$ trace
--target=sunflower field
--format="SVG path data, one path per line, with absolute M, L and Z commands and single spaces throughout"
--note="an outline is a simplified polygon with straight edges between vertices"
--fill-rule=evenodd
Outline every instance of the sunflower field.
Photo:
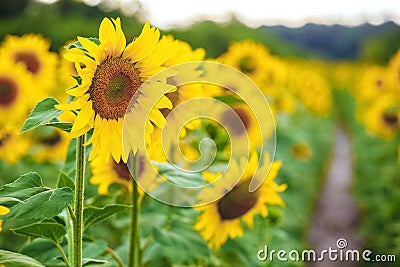
M 348 193 L 355 202 L 358 212 L 355 234 L 362 240 L 359 250 L 368 249 L 375 255 L 392 255 L 387 262 L 358 261 L 356 266 L 398 266 L 400 255 L 400 135 L 400 46 L 383 62 L 321 60 L 286 42 L 259 34 L 256 29 L 246 31 L 233 20 L 229 29 L 211 32 L 210 27 L 162 31 L 146 20 L 122 15 L 116 10 L 101 12 L 94 7 L 59 0 L 56 4 L 43 4 L 33 1 L 17 1 L 13 4 L 0 4 L 0 166 L 0 267 L 57 266 L 102 266 L 107 267 L 172 266 L 311 266 L 316 260 L 304 259 L 302 253 L 314 247 L 309 237 L 318 204 L 326 184 L 326 179 L 336 154 L 337 131 L 342 128 L 350 140 L 352 182 Z M 274 258 L 264 250 L 267 246 L 279 255 Z M 299 252 L 283 256 L 278 250 Z

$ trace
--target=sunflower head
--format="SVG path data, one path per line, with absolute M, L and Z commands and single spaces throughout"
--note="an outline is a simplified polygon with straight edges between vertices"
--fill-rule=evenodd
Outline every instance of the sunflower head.
M 30 142 L 26 135 L 19 135 L 19 124 L 18 126 L 11 124 L 6 124 L 0 128 L 0 159 L 4 160 L 9 164 L 14 164 L 21 158 L 27 154 L 30 144 Z
M 8 35 L 5 39 L 0 50 L 0 57 L 1 57 L 20 65 L 24 67 L 34 82 L 31 84 L 35 84 L 35 93 L 33 96 L 36 100 L 40 100 L 48 95 L 49 91 L 55 87 L 56 83 L 57 55 L 54 53 L 49 51 L 50 46 L 50 42 L 39 34 L 28 34 L 21 36 L 16 36 Z
M 398 132 L 400 128 L 400 109 L 396 101 L 392 98 L 381 97 L 372 102 L 364 105 L 360 105 L 357 112 L 357 117 L 364 126 L 370 132 L 383 138 L 383 139 L 390 140 L 394 138 Z
M 37 128 L 32 132 L 31 137 L 32 142 L 30 152 L 35 160 L 39 162 L 49 162 L 64 161 L 66 156 L 70 140 L 67 133 L 61 130 L 54 128 L 46 127 L 41 128 Z
M 308 144 L 304 143 L 295 143 L 291 148 L 291 152 L 293 156 L 297 159 L 301 161 L 308 161 L 312 156 L 312 150 L 310 146 Z
M 264 179 L 260 187 L 255 192 L 249 192 L 249 187 L 252 177 L 257 175 L 258 157 L 254 152 L 248 161 L 243 159 L 240 163 L 241 167 L 234 165 L 231 172 L 223 174 L 203 173 L 204 177 L 210 182 L 217 181 L 217 179 L 225 179 L 223 183 L 214 183 L 214 187 L 204 191 L 200 197 L 208 199 L 210 194 L 218 194 L 223 195 L 219 199 L 212 203 L 197 208 L 201 213 L 194 228 L 199 231 L 210 247 L 218 249 L 226 242 L 228 238 L 234 238 L 243 236 L 244 232 L 241 222 L 244 222 L 249 228 L 253 227 L 253 222 L 255 214 L 259 214 L 263 217 L 268 216 L 268 205 L 275 205 L 284 206 L 284 203 L 278 194 L 286 189 L 286 185 L 279 185 L 274 181 L 282 162 L 276 162 L 272 163 L 270 171 Z M 237 174 L 237 170 L 242 168 L 246 169 L 239 181 L 235 184 Z M 266 156 L 260 168 L 268 168 L 270 158 Z
M 256 83 L 260 86 L 262 81 L 266 79 L 266 73 L 268 64 L 266 63 L 271 57 L 269 51 L 261 44 L 256 43 L 250 40 L 245 41 L 232 43 L 228 48 L 228 51 L 219 58 L 218 59 L 221 63 L 226 64 L 235 68 L 247 75 Z
M 109 193 L 109 187 L 113 184 L 118 184 L 123 186 L 127 191 L 131 191 L 132 187 L 131 184 L 133 178 L 127 164 L 122 161 L 117 162 L 112 159 L 105 165 L 100 158 L 96 158 L 90 162 L 93 176 L 89 180 L 91 184 L 98 185 L 98 193 L 104 195 Z M 137 163 L 136 173 L 137 177 L 137 181 L 140 186 L 137 191 L 142 195 L 146 192 L 150 192 L 156 188 L 158 183 L 161 182 L 160 177 L 154 177 L 154 171 L 149 168 L 156 168 L 155 166 L 148 164 L 143 156 L 139 155 L 136 157 Z
M 29 75 L 23 67 L 12 62 L 6 59 L 5 58 L 0 66 L 0 122 L 3 123 L 16 122 L 18 123 L 26 117 L 30 109 L 34 104 L 29 89 L 32 81 Z
M 78 137 L 94 127 L 93 135 L 88 143 L 93 145 L 89 160 L 99 157 L 106 163 L 112 155 L 114 162 L 127 161 L 129 153 L 145 148 L 143 140 L 149 141 L 153 127 L 152 123 L 159 127 L 163 125 L 165 119 L 158 109 L 173 107 L 167 97 L 163 96 L 150 114 L 149 118 L 146 122 L 146 134 L 138 133 L 138 120 L 144 120 L 144 110 L 152 110 L 148 107 L 155 103 L 154 93 L 164 89 L 166 93 L 175 89 L 171 86 L 167 86 L 165 81 L 149 82 L 142 86 L 149 77 L 166 68 L 161 65 L 169 58 L 167 47 L 159 42 L 160 33 L 158 29 L 152 28 L 147 21 L 140 35 L 127 45 L 120 19 L 111 19 L 105 18 L 100 25 L 99 34 L 99 39 L 90 39 L 78 37 L 79 45 L 72 47 L 64 57 L 73 63 L 82 82 L 66 92 L 76 98 L 70 104 L 56 106 L 60 109 L 67 110 L 75 110 L 79 112 L 71 131 L 71 137 Z M 126 144 L 122 142 L 123 124 L 129 123 L 135 129 L 128 129 L 126 135 L 129 139 Z

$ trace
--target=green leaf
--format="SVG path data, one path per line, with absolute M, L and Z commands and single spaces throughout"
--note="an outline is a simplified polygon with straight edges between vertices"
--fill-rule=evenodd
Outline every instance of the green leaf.
M 58 223 L 54 220 L 49 220 L 51 221 L 47 221 L 36 223 L 18 228 L 14 229 L 11 229 L 14 233 L 24 235 L 35 237 L 38 237 L 46 239 L 56 244 L 58 244 L 62 242 L 62 240 L 66 234 L 66 227 Z
M 86 228 L 91 225 L 98 223 L 119 212 L 126 210 L 130 206 L 118 204 L 110 204 L 112 205 L 107 205 L 101 208 L 100 207 L 96 207 L 90 206 L 85 208 L 83 213 L 84 221 L 84 227 Z
M 37 238 L 23 247 L 21 253 L 31 257 L 35 258 L 47 266 L 55 266 L 65 267 L 65 263 L 60 261 L 59 252 L 52 242 L 41 238 Z M 108 243 L 104 240 L 86 241 L 85 239 L 83 242 L 83 250 L 82 252 L 83 258 L 91 259 L 95 259 L 100 258 L 104 253 Z M 64 240 L 62 244 L 62 247 L 66 252 L 67 248 L 67 242 Z
M 54 245 L 53 243 L 49 241 L 44 239 L 38 238 L 24 245 L 21 251 L 21 253 L 30 257 L 33 257 L 47 266 L 54 266 L 55 264 L 52 263 L 55 263 L 63 263 L 58 260 L 54 260 L 60 255 L 58 250 Z M 52 264 L 48 264 L 51 262 Z M 66 243 L 65 246 L 66 248 Z
M 0 203 L 3 203 L 1 204 L 7 207 L 13 206 L 18 203 L 23 201 L 16 198 L 10 197 L 0 197 Z
M 234 96 L 230 95 L 224 95 L 220 96 L 216 96 L 215 99 L 220 101 L 229 105 L 229 104 L 244 103 L 244 101 Z
M 203 186 L 207 183 L 203 177 L 198 173 L 191 172 L 187 172 L 180 170 L 176 168 L 172 165 L 168 163 L 161 163 L 155 162 L 156 166 L 158 167 L 158 171 L 160 175 L 165 176 L 169 179 L 167 180 L 172 183 L 180 186 L 189 187 L 198 187 Z
M 45 123 L 61 114 L 63 111 L 55 108 L 54 105 L 59 104 L 57 100 L 53 98 L 46 98 L 39 102 L 34 108 L 28 118 L 25 122 L 21 130 L 21 133 L 23 133 L 33 129 L 41 125 L 45 124 Z
M 26 219 L 38 219 L 51 218 L 57 215 L 68 205 L 72 202 L 74 196 L 73 191 L 69 188 L 60 188 L 56 189 L 47 189 L 46 191 L 36 194 L 21 202 L 12 207 L 11 212 L 4 216 L 5 219 L 23 220 Z
M 66 174 L 66 173 L 61 170 L 60 170 L 57 183 L 57 188 L 65 188 L 63 187 L 70 188 L 73 192 L 75 187 L 74 182 L 71 177 Z
M 18 179 L 11 183 L 5 185 L 0 188 L 0 200 L 0 204 L 5 204 L 11 198 L 17 199 L 22 201 L 34 195 L 48 190 L 48 188 L 44 187 L 41 177 L 35 172 L 30 172 L 20 176 Z
M 0 188 L 0 205 L 5 205 L 11 209 L 10 213 L 1 217 L 10 220 L 41 219 L 52 218 L 61 212 L 73 199 L 73 191 L 69 188 L 65 187 L 56 189 L 45 187 L 40 176 L 34 172 L 30 172 L 20 176 L 18 179 L 11 183 L 7 184 Z
M 17 179 L 11 183 L 5 185 L 1 187 L 0 191 L 0 195 L 5 195 L 11 192 L 16 192 L 14 191 L 22 190 L 27 188 L 40 187 L 44 187 L 42 180 L 38 173 L 34 172 L 29 172 L 27 173 L 22 175 Z
M 24 255 L 4 250 L 0 250 L 0 264 L 3 264 L 8 267 L 45 267 L 42 264 L 34 259 Z
M 96 258 L 101 256 L 105 251 L 107 247 L 107 241 L 103 240 L 97 240 L 93 241 L 84 241 L 83 244 L 83 249 L 82 254 L 84 258 Z
M 107 261 L 94 259 L 88 258 L 83 258 L 82 261 L 82 266 L 97 265 L 99 265 L 107 263 Z
M 175 226 L 168 230 L 162 229 L 153 228 L 153 236 L 156 242 L 160 244 L 164 249 L 164 255 L 170 259 L 175 263 L 181 263 L 192 260 L 196 258 L 203 258 L 203 259 L 208 257 L 209 251 L 205 243 L 202 239 L 201 236 L 186 224 L 181 223 L 179 227 Z M 182 251 L 186 251 L 186 253 L 181 253 Z
M 71 43 L 65 46 L 66 49 L 78 48 L 82 50 L 83 50 L 87 51 L 86 50 L 79 41 L 78 41 Z M 97 45 L 100 45 L 100 40 L 97 38 L 91 37 L 87 37 L 89 38 L 85 38 L 91 41 Z
M 73 124 L 74 123 L 68 122 L 64 122 L 58 121 L 60 122 L 49 122 L 42 125 L 45 126 L 49 126 L 54 127 L 66 132 L 70 132 L 72 128 Z

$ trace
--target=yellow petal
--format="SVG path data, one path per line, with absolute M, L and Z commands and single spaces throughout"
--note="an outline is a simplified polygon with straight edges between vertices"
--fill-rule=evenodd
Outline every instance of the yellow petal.
M 82 45 L 88 52 L 96 61 L 98 63 L 99 63 L 101 52 L 100 47 L 93 42 L 85 38 L 81 37 L 77 37 L 78 40 Z
M 150 23 L 147 21 L 144 26 L 142 32 L 138 38 L 137 38 L 127 46 L 124 52 L 124 56 L 130 58 L 135 62 L 138 62 L 149 56 L 153 52 L 157 45 L 160 35 L 159 29 L 151 28 Z
M 83 128 L 87 127 L 87 125 L 89 125 L 90 120 L 92 120 L 94 116 L 94 112 L 92 108 L 92 104 L 91 101 L 89 101 L 83 106 L 81 110 L 78 114 L 74 122 L 73 126 L 71 130 L 71 134 L 82 129 Z
M 9 208 L 4 206 L 0 206 L 0 216 L 8 214 L 10 211 L 10 209 Z

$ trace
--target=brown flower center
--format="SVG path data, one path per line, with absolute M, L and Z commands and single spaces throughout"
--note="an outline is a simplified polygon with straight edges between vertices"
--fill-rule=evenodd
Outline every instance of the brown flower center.
M 0 147 L 1 147 L 6 143 L 9 138 L 11 138 L 11 134 L 9 133 L 4 133 L 6 134 L 2 134 L 4 135 L 0 137 Z
M 304 144 L 294 144 L 291 149 L 293 154 L 295 158 L 305 161 L 311 158 L 312 154 L 311 148 L 308 145 Z
M 246 57 L 241 58 L 239 62 L 239 67 L 240 71 L 246 74 L 250 74 L 254 72 L 256 68 L 255 59 L 249 56 L 244 56 Z
M 219 200 L 217 204 L 218 210 L 219 215 L 222 220 L 230 220 L 235 219 L 247 213 L 250 209 L 254 207 L 258 199 L 257 192 L 249 193 L 248 189 L 250 182 L 250 180 L 237 184 L 234 188 Z
M 165 95 L 171 102 L 174 107 L 177 106 L 180 101 L 179 89 L 177 91 L 165 94 Z M 160 112 L 164 115 L 162 116 L 167 117 L 171 111 L 171 110 L 167 108 L 162 108 L 164 109 L 160 109 Z
M 17 85 L 13 80 L 6 77 L 0 77 L 0 105 L 3 106 L 8 106 L 12 104 L 17 97 L 18 92 L 17 87 Z
M 113 168 L 116 173 L 117 173 L 118 177 L 122 178 L 127 181 L 129 182 L 131 179 L 130 173 L 128 168 L 126 164 L 122 161 L 121 161 L 118 163 L 113 160 Z
M 132 97 L 139 88 L 141 84 L 138 71 L 135 68 L 133 63 L 128 59 L 119 58 L 119 57 L 117 58 L 109 58 L 105 60 L 99 65 L 98 65 L 93 78 L 92 83 L 89 89 L 90 97 L 93 103 L 93 108 L 95 112 L 105 119 L 116 119 L 124 116 Z
M 61 141 L 61 137 L 59 133 L 58 132 L 54 132 L 54 134 L 42 137 L 40 140 L 41 143 L 47 146 L 51 146 L 52 147 L 57 145 Z
M 15 61 L 24 63 L 28 71 L 34 74 L 35 74 L 39 71 L 40 67 L 40 63 L 35 54 L 28 52 L 19 52 L 14 55 L 14 57 Z
M 250 128 L 251 122 L 250 114 L 248 114 L 247 110 L 243 109 L 239 107 L 232 107 L 233 110 L 243 123 L 245 129 L 239 125 L 235 123 L 233 125 L 232 130 L 235 135 L 239 136 L 245 134 L 244 130 L 248 130 Z M 236 117 L 231 111 L 227 111 L 222 114 L 222 122 L 224 123 L 228 123 L 234 121 L 235 121 Z
M 113 160 L 113 168 L 114 170 L 120 178 L 122 178 L 127 181 L 131 181 L 131 176 L 128 166 L 127 168 L 127 164 L 122 161 L 121 161 L 118 163 Z M 138 157 L 137 168 L 137 173 L 138 177 L 140 177 L 144 169 L 144 158 L 142 157 Z
M 388 126 L 393 128 L 397 126 L 398 126 L 399 122 L 399 116 L 398 118 L 397 114 L 391 113 L 387 112 L 389 113 L 384 113 L 382 118 L 384 123 Z
M 377 89 L 382 89 L 383 85 L 383 80 L 381 79 L 377 79 L 376 82 L 376 86 L 379 88 Z

